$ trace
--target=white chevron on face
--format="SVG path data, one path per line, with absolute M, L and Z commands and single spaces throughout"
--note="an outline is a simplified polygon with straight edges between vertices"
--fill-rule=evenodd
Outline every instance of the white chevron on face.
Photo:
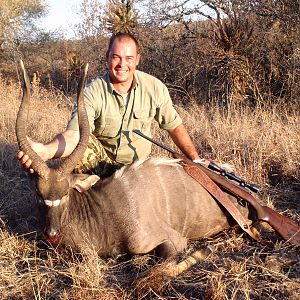
M 49 207 L 56 207 L 60 205 L 61 200 L 59 199 L 55 200 L 44 200 L 45 205 Z

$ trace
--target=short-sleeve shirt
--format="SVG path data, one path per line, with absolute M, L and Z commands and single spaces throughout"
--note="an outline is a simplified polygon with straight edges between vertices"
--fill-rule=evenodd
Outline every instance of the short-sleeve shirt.
M 151 143 L 132 131 L 136 129 L 151 137 L 151 124 L 153 120 L 157 121 L 160 128 L 167 130 L 174 129 L 183 122 L 174 107 L 167 88 L 160 80 L 146 73 L 136 70 L 134 74 L 134 81 L 126 102 L 122 95 L 115 90 L 110 80 L 108 73 L 94 80 L 85 88 L 84 93 L 85 104 L 89 120 L 90 128 L 91 132 L 98 138 L 110 157 L 119 163 L 124 164 L 129 164 L 138 159 L 144 159 L 150 155 L 151 149 Z M 77 108 L 75 104 L 71 119 L 68 125 L 68 129 L 78 130 Z

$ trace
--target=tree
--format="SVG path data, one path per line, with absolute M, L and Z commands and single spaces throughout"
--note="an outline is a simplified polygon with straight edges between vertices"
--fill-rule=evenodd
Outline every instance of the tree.
M 299 1 L 287 0 L 204 0 L 200 1 L 188 0 L 138 0 L 143 6 L 142 25 L 143 31 L 140 36 L 143 46 L 143 55 L 145 59 L 141 61 L 141 67 L 165 81 L 179 96 L 181 102 L 184 95 L 187 99 L 196 98 L 200 102 L 214 101 L 216 99 L 223 104 L 267 105 L 271 102 L 275 102 L 281 105 L 292 102 L 299 98 L 299 74 L 300 5 Z
M 78 13 L 78 18 L 80 21 L 75 27 L 78 39 L 76 44 L 73 44 L 72 49 L 68 49 L 67 54 L 67 61 L 69 76 L 76 74 L 84 64 L 84 62 L 89 62 L 89 76 L 93 77 L 101 73 L 105 67 L 106 32 L 104 24 L 105 6 L 101 0 L 82 0 Z
M 46 14 L 46 6 L 43 0 L 0 0 L 1 9 L 0 10 L 0 72 L 7 76 L 14 77 L 15 71 L 18 70 L 12 66 L 16 64 L 16 59 L 21 56 L 19 49 L 24 43 L 27 43 L 33 40 L 39 30 L 37 30 L 36 21 Z
M 21 39 L 22 33 L 25 30 L 30 28 L 35 27 L 35 21 L 46 14 L 46 6 L 42 0 L 0 0 L 1 9 L 0 20 L 0 46 L 13 43 Z
M 104 11 L 104 6 L 100 0 L 83 0 L 80 7 L 78 14 L 80 22 L 76 26 L 76 31 L 78 34 L 79 38 L 84 39 L 92 39 L 102 35 L 104 31 L 103 27 Z
M 138 28 L 138 19 L 139 17 L 137 11 L 133 10 L 134 0 L 108 0 L 108 6 L 106 20 L 106 26 L 109 31 L 113 33 L 123 32 L 132 33 L 136 32 Z

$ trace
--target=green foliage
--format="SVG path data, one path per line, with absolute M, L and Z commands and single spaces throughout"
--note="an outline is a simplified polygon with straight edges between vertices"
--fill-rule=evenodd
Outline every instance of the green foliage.
M 8 42 L 20 37 L 20 32 L 27 26 L 33 26 L 35 20 L 43 16 L 46 10 L 46 6 L 43 0 L 0 0 L 1 11 L 0 18 L 0 43 Z
M 139 17 L 137 12 L 133 11 L 132 7 L 133 7 L 134 0 L 109 0 L 107 16 L 107 28 L 110 32 L 115 33 L 121 32 L 134 33 L 138 27 L 138 19 Z

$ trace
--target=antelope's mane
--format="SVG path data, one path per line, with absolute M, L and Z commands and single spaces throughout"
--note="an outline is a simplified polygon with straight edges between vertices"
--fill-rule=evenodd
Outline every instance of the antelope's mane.
M 161 157 L 150 157 L 150 158 L 139 160 L 134 161 L 131 165 L 125 166 L 120 169 L 116 171 L 114 177 L 118 178 L 122 177 L 125 173 L 129 172 L 133 172 L 137 171 L 140 167 L 155 166 L 159 166 L 161 165 L 175 167 L 182 167 L 177 163 L 182 160 L 178 159 L 176 159 Z

